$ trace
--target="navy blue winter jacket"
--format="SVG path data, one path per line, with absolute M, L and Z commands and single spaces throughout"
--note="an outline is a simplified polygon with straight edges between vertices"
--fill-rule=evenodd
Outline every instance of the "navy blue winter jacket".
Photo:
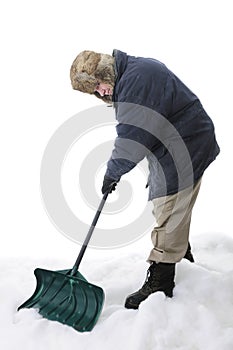
M 118 50 L 114 50 L 116 80 L 113 94 L 113 98 L 117 122 L 117 136 L 111 158 L 107 164 L 106 176 L 118 180 L 126 173 L 135 167 L 146 156 L 149 164 L 149 176 L 148 180 L 149 190 L 149 200 L 166 195 L 174 194 L 199 180 L 208 166 L 216 157 L 220 150 L 215 138 L 214 126 L 212 121 L 203 108 L 197 96 L 190 91 L 164 64 L 154 59 L 130 56 Z

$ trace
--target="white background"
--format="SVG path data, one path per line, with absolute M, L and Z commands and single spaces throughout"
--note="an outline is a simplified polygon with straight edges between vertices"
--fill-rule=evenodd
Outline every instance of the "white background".
M 10 0 L 0 4 L 1 61 L 0 70 L 1 126 L 0 130 L 1 154 L 1 237 L 0 252 L 2 256 L 67 256 L 73 259 L 80 248 L 60 234 L 50 221 L 43 207 L 40 194 L 40 165 L 44 150 L 51 136 L 62 123 L 78 112 L 101 103 L 96 98 L 72 90 L 69 78 L 70 65 L 80 51 L 87 49 L 110 54 L 116 48 L 133 55 L 154 57 L 162 61 L 190 87 L 200 98 L 205 108 L 215 123 L 217 139 L 221 148 L 221 154 L 205 173 L 201 191 L 194 211 L 191 235 L 211 232 L 222 233 L 232 235 L 232 210 L 231 206 L 232 190 L 232 174 L 230 169 L 232 145 L 232 21 L 230 1 L 120 1 L 115 2 L 95 1 L 73 1 L 49 0 L 31 1 L 27 0 L 15 1 Z M 150 246 L 149 235 L 143 241 L 145 249 Z M 136 249 L 142 242 L 138 242 L 129 249 Z M 119 254 L 115 251 L 100 254 Z

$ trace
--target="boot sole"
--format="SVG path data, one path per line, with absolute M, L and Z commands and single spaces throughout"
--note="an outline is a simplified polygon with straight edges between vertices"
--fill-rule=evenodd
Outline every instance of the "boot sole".
M 138 309 L 139 305 L 128 302 L 125 303 L 125 308 L 130 309 L 136 309 L 134 310 Z

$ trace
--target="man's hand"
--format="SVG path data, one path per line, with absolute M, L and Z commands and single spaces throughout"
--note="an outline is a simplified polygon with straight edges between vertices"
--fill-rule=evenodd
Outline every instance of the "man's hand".
M 115 180 L 105 175 L 104 178 L 102 188 L 101 190 L 103 195 L 105 193 L 109 190 L 110 190 L 109 193 L 112 193 L 110 192 L 115 191 L 116 187 L 118 181 Z M 110 189 L 111 187 L 111 191 Z

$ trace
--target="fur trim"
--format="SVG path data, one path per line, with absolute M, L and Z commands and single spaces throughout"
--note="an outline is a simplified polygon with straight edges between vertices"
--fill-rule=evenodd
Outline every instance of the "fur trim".
M 70 76 L 71 82 L 73 89 L 78 90 L 85 93 L 94 94 L 95 89 L 98 83 L 100 82 L 111 85 L 113 89 L 115 84 L 114 63 L 114 57 L 106 54 L 102 54 L 91 51 L 86 50 L 81 52 L 75 59 L 71 67 L 70 72 Z M 104 96 L 103 100 L 105 100 L 107 96 Z M 108 102 L 112 98 L 107 98 Z

